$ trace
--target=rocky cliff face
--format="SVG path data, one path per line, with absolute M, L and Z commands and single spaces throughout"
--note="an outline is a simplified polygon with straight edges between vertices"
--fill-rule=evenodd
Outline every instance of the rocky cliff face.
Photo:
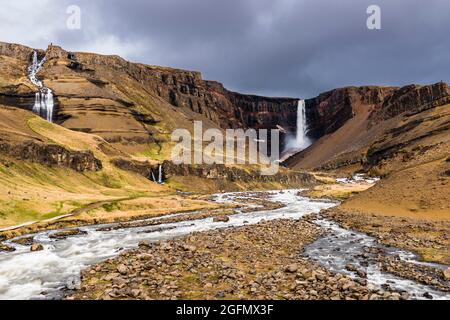
M 382 104 L 376 111 L 371 114 L 371 118 L 372 122 L 375 122 L 389 119 L 406 112 L 410 115 L 424 111 L 431 108 L 444 105 L 450 103 L 450 88 L 446 83 L 440 82 L 435 84 L 424 86 L 412 85 L 406 86 L 394 91 L 393 93 L 385 98 Z
M 256 171 L 254 172 L 249 171 L 234 167 L 228 167 L 224 165 L 176 165 L 169 161 L 165 161 L 162 165 L 163 178 L 166 179 L 175 176 L 194 176 L 206 179 L 217 180 L 222 180 L 230 182 L 275 182 L 289 184 L 310 185 L 317 182 L 314 176 L 305 172 L 278 172 L 277 174 L 270 176 L 259 175 Z M 121 169 L 134 172 L 152 180 L 153 176 L 158 178 L 159 169 L 159 165 L 152 165 L 147 162 L 142 162 L 119 158 L 113 161 L 114 165 Z
M 284 164 L 294 168 L 316 168 L 322 170 L 331 170 L 344 167 L 365 168 L 376 165 L 386 159 L 393 159 L 400 153 L 411 155 L 415 154 L 411 149 L 424 150 L 423 145 L 437 145 L 447 138 L 448 130 L 448 107 L 450 103 L 449 86 L 443 82 L 426 86 L 409 85 L 401 88 L 389 87 L 352 87 L 333 90 L 306 101 L 309 135 L 319 140 L 311 147 L 287 160 Z
M 394 92 L 397 89 L 393 87 L 382 87 L 366 86 L 364 87 L 349 87 L 337 89 L 321 94 L 315 98 L 306 100 L 306 110 L 308 129 L 308 135 L 316 139 L 320 137 L 334 132 L 345 124 L 350 119 L 354 116 L 356 105 L 363 105 L 369 108 L 379 105 L 383 102 L 385 98 Z
M 99 65 L 107 66 L 114 70 L 123 70 L 133 78 L 142 83 L 150 90 L 170 104 L 177 107 L 190 109 L 195 112 L 203 115 L 224 128 L 275 128 L 278 124 L 286 129 L 295 131 L 297 106 L 298 99 L 288 98 L 272 98 L 236 93 L 225 89 L 221 83 L 213 81 L 205 81 L 199 72 L 130 63 L 117 56 L 105 56 L 82 53 L 75 53 L 73 57 L 76 61 L 72 65 L 82 69 L 84 65 L 94 66 Z
M 147 65 L 129 62 L 117 56 L 106 56 L 88 53 L 73 53 L 56 46 L 50 46 L 46 51 L 37 51 L 40 58 L 45 55 L 47 60 L 43 69 L 38 76 L 44 81 L 45 85 L 53 90 L 55 99 L 55 122 L 69 129 L 97 134 L 125 151 L 141 152 L 150 144 L 155 143 L 160 145 L 167 140 L 169 132 L 177 128 L 186 128 L 192 125 L 193 120 L 202 120 L 205 127 L 271 129 L 282 127 L 287 132 L 296 132 L 297 99 L 289 98 L 271 98 L 237 93 L 226 90 L 220 82 L 203 80 L 199 72 Z M 0 82 L 0 104 L 19 107 L 30 110 L 34 103 L 34 94 L 36 89 L 26 78 L 27 69 L 33 50 L 23 46 L 0 43 L 0 59 L 7 59 L 4 65 L 12 66 L 6 71 L 0 73 L 10 80 L 8 84 Z
M 33 141 L 27 141 L 17 144 L 11 144 L 5 141 L 0 141 L 0 151 L 2 155 L 7 155 L 20 160 L 26 160 L 49 166 L 57 166 L 66 167 L 80 172 L 101 170 L 102 164 L 100 160 L 96 159 L 91 151 L 72 151 L 58 145 L 41 144 Z
M 319 138 L 323 136 L 334 132 L 341 127 L 354 116 L 356 106 L 363 106 L 370 109 L 370 120 L 369 125 L 375 125 L 381 121 L 387 120 L 405 112 L 412 114 L 426 110 L 430 108 L 444 105 L 450 103 L 450 87 L 446 84 L 441 82 L 431 85 L 423 86 L 411 85 L 400 88 L 396 87 L 378 87 L 374 86 L 354 87 L 349 87 L 337 89 L 321 94 L 315 98 L 306 100 L 306 109 L 308 124 L 309 135 L 314 138 Z

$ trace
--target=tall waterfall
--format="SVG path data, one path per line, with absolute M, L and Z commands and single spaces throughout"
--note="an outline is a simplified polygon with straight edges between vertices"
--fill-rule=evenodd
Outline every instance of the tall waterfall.
M 306 109 L 305 100 L 299 100 L 298 104 L 297 117 L 297 126 L 296 143 L 296 147 L 300 149 L 304 149 L 308 147 L 311 143 L 310 139 L 307 136 L 307 128 Z
M 37 53 L 35 50 L 33 53 L 31 65 L 28 68 L 28 77 L 31 82 L 39 89 L 35 96 L 35 102 L 32 111 L 48 121 L 51 122 L 53 121 L 53 113 L 54 105 L 53 94 L 52 90 L 44 86 L 42 82 L 37 77 L 38 72 L 41 70 L 46 60 L 45 56 L 40 62 L 38 59 Z
M 297 113 L 297 129 L 296 136 L 291 136 L 286 139 L 288 139 L 286 145 L 285 150 L 285 154 L 284 158 L 288 157 L 293 154 L 309 147 L 312 143 L 311 139 L 308 138 L 307 133 L 307 124 L 306 111 L 305 100 L 299 100 L 298 104 Z

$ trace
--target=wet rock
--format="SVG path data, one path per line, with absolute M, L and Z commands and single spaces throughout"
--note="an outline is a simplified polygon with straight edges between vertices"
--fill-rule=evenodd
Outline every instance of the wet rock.
M 356 272 L 359 277 L 362 278 L 367 278 L 367 276 L 366 272 L 365 272 L 361 270 L 357 270 Z
M 450 281 L 450 268 L 447 268 L 447 269 L 443 271 L 443 276 L 446 281 Z
M 30 250 L 31 252 L 35 252 L 44 250 L 44 249 L 43 245 L 38 243 L 35 243 L 31 246 Z
M 423 298 L 424 297 L 431 300 L 432 298 L 433 300 L 433 297 L 430 293 L 426 292 L 423 294 Z
M 0 252 L 11 252 L 15 251 L 15 248 L 2 244 L 0 244 Z
M 347 270 L 351 272 L 357 272 L 357 268 L 353 265 L 352 264 L 348 264 L 345 266 L 346 270 Z
M 31 246 L 33 243 L 33 237 L 23 237 L 25 238 L 21 238 L 14 240 L 12 240 L 13 243 L 25 246 Z
M 224 215 L 225 216 L 218 216 L 214 217 L 213 221 L 216 222 L 229 222 L 230 218 L 229 217 Z
M 74 229 L 70 230 L 66 230 L 54 233 L 48 236 L 52 239 L 56 239 L 60 240 L 65 239 L 71 236 L 74 236 L 87 234 L 88 233 L 79 229 Z
M 146 241 L 140 241 L 138 245 L 140 249 L 141 248 L 151 248 L 152 244 L 150 242 Z

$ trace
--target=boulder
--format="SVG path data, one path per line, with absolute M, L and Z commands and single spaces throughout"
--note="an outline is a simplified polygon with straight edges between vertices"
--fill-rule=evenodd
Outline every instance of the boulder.
M 225 216 L 218 216 L 214 217 L 213 221 L 216 222 L 229 222 L 230 218 L 229 217 L 224 215 Z
M 450 268 L 447 268 L 447 269 L 443 271 L 443 276 L 446 281 L 450 281 Z
M 38 243 L 35 243 L 31 246 L 30 250 L 31 252 L 35 252 L 44 250 L 44 249 L 43 245 Z

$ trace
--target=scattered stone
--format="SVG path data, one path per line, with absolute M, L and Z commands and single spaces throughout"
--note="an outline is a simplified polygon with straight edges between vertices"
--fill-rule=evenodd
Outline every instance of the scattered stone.
M 149 248 L 153 245 L 147 241 L 140 241 L 138 245 L 141 248 Z
M 70 230 L 66 230 L 54 233 L 48 236 L 50 237 L 48 238 L 62 240 L 72 236 L 83 235 L 88 233 L 79 229 L 72 229 Z
M 352 264 L 348 264 L 345 266 L 346 270 L 347 270 L 351 272 L 357 272 L 357 268 L 353 265 Z
M 198 248 L 192 245 L 183 245 L 182 247 L 184 251 L 186 251 L 195 252 L 197 249 Z
M 2 244 L 0 244 L 0 252 L 11 252 L 15 251 L 15 248 Z
M 443 271 L 443 276 L 446 281 L 450 281 L 450 268 L 447 268 L 447 269 Z
M 424 297 L 428 299 L 433 299 L 433 297 L 430 293 L 426 292 L 423 294 L 423 298 Z
M 125 275 L 127 274 L 129 270 L 128 269 L 125 265 L 121 264 L 117 267 L 117 270 L 120 274 Z
M 22 245 L 25 246 L 30 246 L 32 245 L 34 241 L 34 237 L 25 237 L 17 239 L 10 241 L 16 244 Z
M 292 264 L 288 266 L 285 269 L 285 271 L 290 273 L 294 273 L 298 271 L 298 265 L 294 264 Z
M 225 223 L 230 221 L 230 220 L 229 216 L 222 215 L 224 216 L 217 216 L 213 218 L 213 221 L 216 222 L 223 222 Z
M 35 243 L 31 246 L 30 250 L 31 252 L 35 252 L 44 250 L 44 249 L 43 245 L 38 243 Z

